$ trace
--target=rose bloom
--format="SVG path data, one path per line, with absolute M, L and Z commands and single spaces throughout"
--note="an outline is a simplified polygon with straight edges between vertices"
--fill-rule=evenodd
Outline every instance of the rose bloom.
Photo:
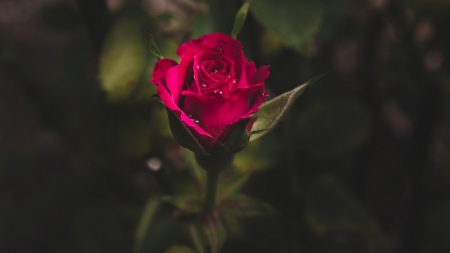
M 161 59 L 155 65 L 150 83 L 157 85 L 157 92 L 165 106 L 176 115 L 208 153 L 226 140 L 240 122 L 248 119 L 250 115 L 256 113 L 263 101 L 268 95 L 264 90 L 264 81 L 269 75 L 268 66 L 262 66 L 257 69 L 254 62 L 248 62 L 243 53 L 241 43 L 229 36 L 222 33 L 213 33 L 189 41 L 181 45 L 176 52 L 180 57 L 180 64 L 170 59 Z M 250 131 L 256 118 L 251 118 L 247 124 L 247 131 Z

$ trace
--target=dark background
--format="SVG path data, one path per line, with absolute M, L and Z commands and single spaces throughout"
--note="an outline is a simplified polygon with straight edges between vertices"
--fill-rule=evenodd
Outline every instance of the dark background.
M 319 74 L 329 72 L 301 96 L 277 128 L 239 154 L 234 165 L 235 171 L 252 174 L 242 192 L 271 204 L 278 212 L 271 216 L 242 219 L 229 236 L 223 252 L 450 252 L 450 76 L 449 53 L 450 1 L 442 0 L 325 0 L 321 1 L 307 0 L 254 0 L 246 23 L 238 39 L 242 41 L 246 55 L 259 66 L 269 64 L 271 73 L 265 87 L 272 97 L 292 89 Z M 186 172 L 185 151 L 172 139 L 162 106 L 154 97 L 154 88 L 148 84 L 155 58 L 148 53 L 147 44 L 151 32 L 165 57 L 177 59 L 175 51 L 180 42 L 214 31 L 230 33 L 240 1 L 140 0 L 0 0 L 0 252 L 132 252 L 134 235 L 144 207 L 150 197 L 168 193 L 182 181 Z M 190 245 L 183 232 L 183 222 L 173 219 L 171 206 L 167 207 L 146 237 L 146 252 L 165 252 L 172 245 Z M 161 170 L 152 171 L 147 164 L 158 159 L 164 164 Z M 191 252 L 184 248 L 172 248 L 172 252 Z

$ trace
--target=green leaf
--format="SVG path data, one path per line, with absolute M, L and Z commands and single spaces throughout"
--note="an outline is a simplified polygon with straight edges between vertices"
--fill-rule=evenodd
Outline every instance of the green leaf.
M 118 20 L 112 28 L 106 39 L 103 49 L 100 56 L 99 77 L 102 83 L 102 87 L 107 93 L 107 100 L 110 102 L 119 102 L 128 98 L 131 94 L 136 83 L 138 83 L 145 71 L 147 64 L 147 50 L 142 29 L 136 21 L 129 19 L 123 18 Z
M 153 41 L 153 36 L 150 36 L 149 43 L 149 51 L 155 56 L 159 59 L 162 59 L 163 57 L 161 53 L 154 40 Z
M 265 137 L 249 143 L 249 144 L 242 152 L 236 153 L 235 158 L 233 163 L 233 167 L 236 172 L 249 175 L 255 172 L 261 171 L 266 169 L 275 162 L 275 158 L 279 156 L 280 149 L 278 146 L 279 144 L 276 140 L 276 136 L 266 135 Z
M 155 199 L 150 199 L 147 204 L 142 215 L 140 220 L 138 224 L 138 227 L 136 231 L 135 238 L 134 251 L 135 253 L 139 253 L 142 251 L 142 247 L 145 236 L 156 213 L 160 206 L 160 202 Z
M 306 53 L 313 38 L 313 37 L 319 29 L 321 23 L 323 10 L 323 5 L 321 1 L 315 0 L 254 0 L 252 3 L 252 12 L 259 20 L 263 24 L 275 35 L 286 44 L 301 53 Z
M 201 211 L 202 207 L 202 201 L 199 199 L 195 197 L 184 195 L 180 196 L 178 195 L 174 195 L 172 196 L 167 196 L 162 198 L 161 200 L 167 202 L 188 213 L 197 213 Z
M 199 233 L 198 224 L 199 223 L 191 222 L 188 224 L 188 228 L 191 239 L 198 253 L 205 253 L 204 248 L 205 243 L 202 241 L 204 241 L 202 235 L 205 235 Z
M 236 15 L 236 16 L 233 28 L 231 34 L 231 36 L 235 39 L 236 39 L 238 34 L 240 33 L 241 29 L 245 22 L 248 12 L 250 5 L 250 1 L 247 1 L 247 2 L 243 4 Z
M 196 253 L 195 251 L 190 248 L 186 246 L 182 246 L 176 245 L 169 248 L 169 249 L 164 252 L 166 253 Z
M 219 253 L 222 248 L 226 238 L 226 231 L 221 221 L 213 218 L 214 217 L 208 216 L 207 216 L 205 221 L 204 226 L 205 233 L 211 247 L 211 253 Z
M 221 202 L 222 200 L 230 198 L 232 196 L 240 190 L 243 185 L 247 180 L 249 178 L 249 174 L 240 174 L 228 179 L 222 179 L 219 185 L 219 188 L 217 198 L 217 202 Z
M 258 112 L 268 116 L 258 118 L 254 124 L 251 131 L 253 133 L 250 137 L 250 141 L 255 140 L 269 132 L 265 130 L 273 129 L 292 105 L 297 98 L 303 93 L 305 88 L 309 85 L 315 82 L 321 78 L 325 73 L 314 78 L 292 90 L 276 97 L 276 98 L 262 104 Z
M 191 37 L 194 38 L 198 38 L 204 35 L 211 33 L 215 31 L 215 23 L 213 15 L 210 9 L 205 9 L 205 10 L 197 15 L 192 25 L 192 32 Z
M 224 212 L 231 215 L 235 217 L 246 217 L 261 216 L 268 215 L 274 213 L 274 209 L 268 204 L 258 200 L 254 199 L 242 194 L 237 194 L 228 199 L 222 201 L 217 207 L 220 212 Z
M 146 229 L 145 235 L 143 235 L 140 251 L 134 250 L 134 253 L 160 252 L 164 252 L 172 246 L 176 244 L 181 244 L 184 240 L 184 233 L 185 225 L 183 221 L 177 218 L 173 217 L 171 213 L 171 209 L 164 205 L 160 205 L 160 207 L 155 210 Z M 150 209 L 151 211 L 152 207 L 146 210 L 146 211 Z

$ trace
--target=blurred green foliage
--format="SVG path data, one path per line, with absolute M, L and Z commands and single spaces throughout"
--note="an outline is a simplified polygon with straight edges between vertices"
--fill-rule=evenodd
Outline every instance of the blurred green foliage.
M 223 205 L 233 205 L 250 195 L 254 206 L 263 205 L 270 215 L 246 218 L 255 209 L 241 209 L 239 219 L 222 212 L 223 222 L 216 226 L 229 234 L 221 252 L 325 252 L 450 252 L 450 186 L 450 82 L 449 47 L 450 3 L 443 0 L 382 1 L 334 0 L 252 0 L 247 19 L 238 38 L 243 43 L 246 56 L 258 66 L 269 65 L 271 74 L 265 85 L 272 98 L 290 90 L 317 75 L 328 72 L 318 83 L 311 85 L 292 107 L 289 114 L 268 134 L 253 142 L 243 151 L 237 154 L 232 168 L 224 173 L 218 197 Z M 175 52 L 180 43 L 214 31 L 231 33 L 235 16 L 243 2 L 239 0 L 183 1 L 167 1 L 170 8 L 164 9 L 153 1 L 126 1 L 116 9 L 87 9 L 57 1 L 52 5 L 36 0 L 37 11 L 3 15 L 0 21 L 0 220 L 0 252 L 111 252 L 200 253 L 196 244 L 206 245 L 209 240 L 225 240 L 224 234 L 214 236 L 208 227 L 193 227 L 188 214 L 175 207 L 184 205 L 188 194 L 202 198 L 204 176 L 189 151 L 184 151 L 171 136 L 164 108 L 154 95 L 155 87 L 148 84 L 156 58 L 148 53 L 148 40 L 151 34 L 164 57 L 179 60 Z M 99 51 L 85 19 L 110 23 L 101 42 L 103 46 Z M 28 15 L 36 25 L 22 31 L 15 16 Z M 22 38 L 28 29 L 35 29 L 36 41 L 25 42 Z M 233 192 L 241 192 L 236 199 L 227 199 Z M 35 121 L 19 121 L 25 116 Z M 56 64 L 43 64 L 52 58 Z M 162 196 L 176 196 L 164 201 Z M 63 45 L 55 52 L 54 45 Z

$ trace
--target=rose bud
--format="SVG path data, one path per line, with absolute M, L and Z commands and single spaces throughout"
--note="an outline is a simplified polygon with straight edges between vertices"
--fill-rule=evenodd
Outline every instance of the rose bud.
M 269 75 L 268 65 L 257 68 L 253 62 L 248 62 L 244 55 L 241 43 L 229 36 L 222 33 L 213 33 L 184 43 L 177 49 L 177 53 L 180 57 L 180 64 L 170 59 L 161 59 L 155 65 L 150 83 L 157 85 L 157 93 L 166 107 L 168 112 L 171 129 L 174 136 L 183 146 L 199 154 L 235 153 L 243 149 L 248 143 L 249 133 L 256 118 L 250 116 L 256 113 L 267 95 L 264 90 L 264 81 Z

